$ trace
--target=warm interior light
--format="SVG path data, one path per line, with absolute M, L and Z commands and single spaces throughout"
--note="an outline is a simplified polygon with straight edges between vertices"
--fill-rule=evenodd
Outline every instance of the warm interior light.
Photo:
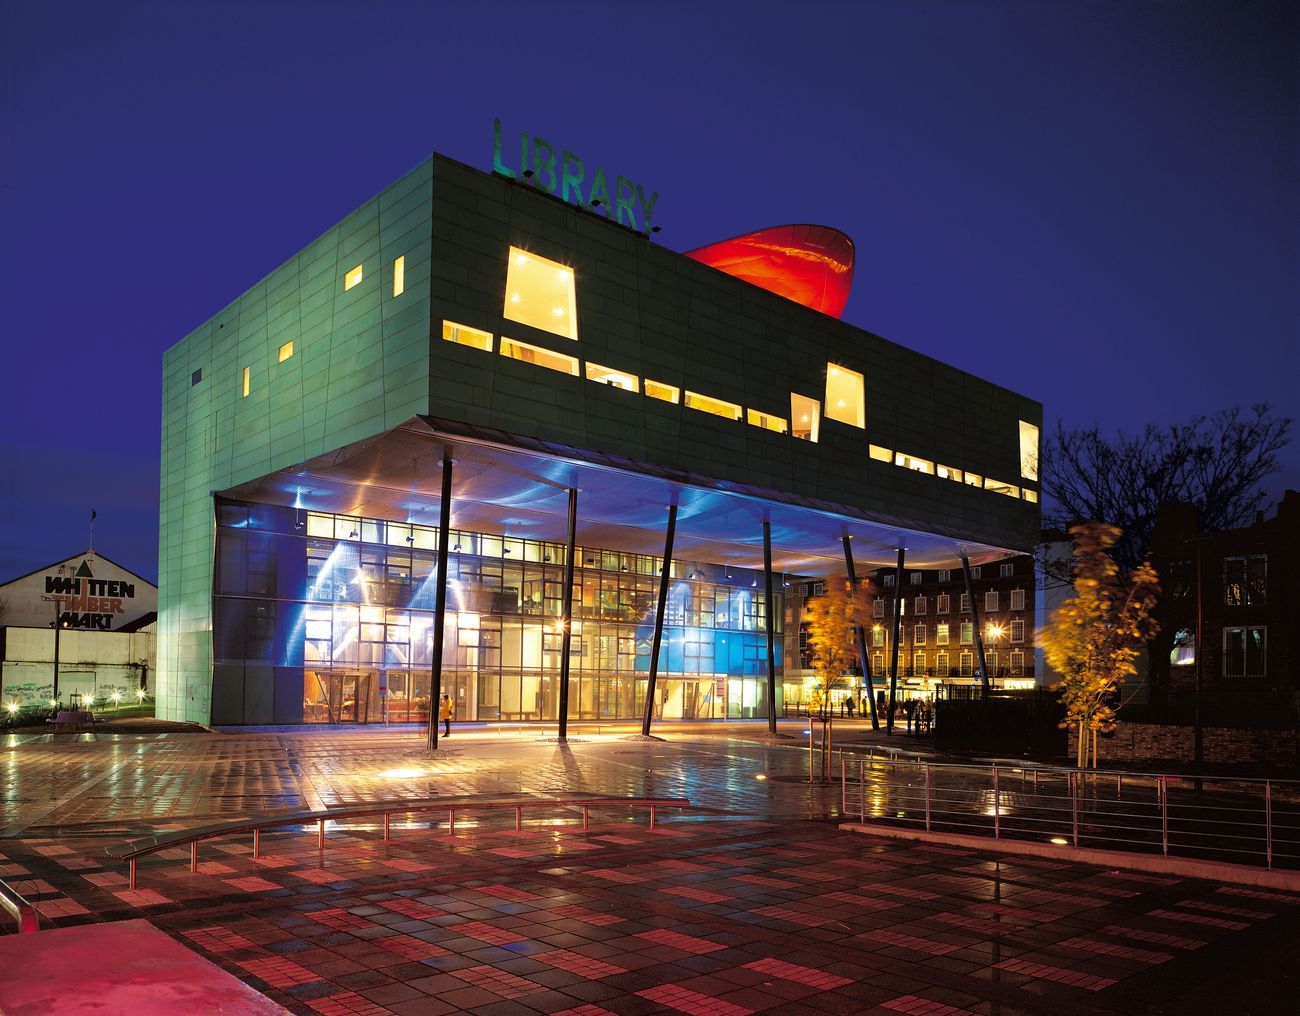
M 827 418 L 859 428 L 865 428 L 865 406 L 864 379 L 862 374 L 841 366 L 828 365 L 826 389 Z
M 394 270 L 393 297 L 401 296 L 404 291 L 404 255 L 397 257 L 394 262 Z
M 452 322 L 443 320 L 442 333 L 443 339 L 449 341 L 486 351 L 491 353 L 493 345 L 493 337 L 491 333 Z
M 363 277 L 363 265 L 358 265 L 345 274 L 344 285 L 345 291 L 349 290 L 361 282 Z
M 821 407 L 817 400 L 795 393 L 791 393 L 791 418 L 797 421 L 792 431 L 792 435 L 796 438 L 817 443 L 819 436 L 819 428 Z
M 1060 837 L 1054 837 L 1050 839 L 1050 843 L 1057 845 L 1068 845 L 1068 841 L 1064 838 Z
M 645 396 L 677 405 L 680 398 L 680 389 L 676 386 L 647 379 L 645 383 Z
M 294 350 L 294 344 L 292 339 L 280 345 L 278 352 L 278 362 L 282 363 L 293 356 Z
M 502 336 L 500 344 L 501 355 L 575 376 L 579 374 L 579 362 L 577 358 Z
M 639 392 L 640 388 L 639 379 L 633 375 L 611 369 L 588 361 L 586 365 L 586 377 L 591 380 L 625 390 Z
M 572 339 L 577 340 L 575 276 L 573 269 L 533 254 L 526 254 L 512 247 L 507 271 L 506 292 L 510 295 L 503 315 L 508 319 Z
M 689 408 L 733 420 L 739 420 L 742 414 L 740 406 L 726 401 L 687 391 L 685 397 L 685 405 Z
M 761 773 L 756 775 L 756 780 L 766 780 L 767 776 Z

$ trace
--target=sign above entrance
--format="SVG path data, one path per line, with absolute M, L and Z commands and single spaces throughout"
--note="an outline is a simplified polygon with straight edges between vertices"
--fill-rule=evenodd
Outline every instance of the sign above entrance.
M 535 186 L 559 197 L 566 202 L 614 219 L 620 224 L 644 234 L 656 231 L 652 218 L 659 195 L 655 192 L 646 193 L 642 186 L 623 176 L 608 177 L 603 166 L 596 166 L 590 173 L 579 156 L 563 149 L 558 156 L 554 145 L 540 136 L 530 137 L 527 132 L 520 132 L 518 169 L 512 168 L 503 157 L 502 126 L 500 119 L 494 119 L 493 138 L 493 172 L 509 179 L 524 178 Z

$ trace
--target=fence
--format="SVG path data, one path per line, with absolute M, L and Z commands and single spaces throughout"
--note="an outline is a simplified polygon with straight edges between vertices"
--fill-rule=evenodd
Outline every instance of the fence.
M 842 808 L 845 815 L 920 828 L 1096 848 L 1134 851 L 1293 869 L 1300 868 L 1300 781 L 1261 780 L 1070 769 L 1030 764 L 975 766 L 904 760 L 855 759 L 841 755 Z
M 1295 694 L 1286 691 L 1214 688 L 1203 690 L 1199 696 L 1201 722 L 1204 727 L 1269 730 L 1296 730 L 1299 709 Z M 1195 723 L 1199 698 L 1194 688 L 1159 689 L 1139 688 L 1133 698 L 1123 703 L 1117 711 L 1119 720 L 1126 722 L 1190 726 Z

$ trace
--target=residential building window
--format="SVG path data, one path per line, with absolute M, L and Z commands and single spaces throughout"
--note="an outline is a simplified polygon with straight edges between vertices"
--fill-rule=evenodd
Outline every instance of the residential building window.
M 751 408 L 746 411 L 747 422 L 751 425 L 782 434 L 786 433 L 788 429 L 788 424 L 786 420 Z
M 993 612 L 999 610 L 999 595 L 997 590 L 990 590 L 985 593 L 984 611 Z
M 936 623 L 936 645 L 949 645 L 949 624 L 945 622 Z
M 504 318 L 574 340 L 578 338 L 575 277 L 572 268 L 514 247 L 509 247 Z
M 950 611 L 950 595 L 945 593 L 936 595 L 936 613 L 947 615 Z
M 393 266 L 393 297 L 401 296 L 404 291 L 404 255 L 396 257 Z
M 588 361 L 586 365 L 586 377 L 591 380 L 617 388 L 637 393 L 640 391 L 640 382 L 637 376 L 612 369 Z
M 1000 577 L 1011 577 L 1014 573 L 1014 564 L 1009 562 L 1000 563 Z
M 825 581 L 818 581 L 813 583 L 812 595 L 817 596 L 822 596 L 825 592 Z
M 249 366 L 245 366 L 242 370 L 242 384 L 241 397 L 247 397 L 250 392 L 251 370 Z
M 1009 658 L 1009 676 L 1014 677 L 1020 677 L 1024 676 L 1024 653 L 1018 650 L 1010 651 Z
M 442 336 L 445 340 L 479 349 L 491 353 L 493 348 L 493 334 L 445 320 L 442 323 Z
M 974 672 L 974 658 L 972 653 L 966 652 L 959 653 L 959 660 L 960 676 L 969 678 L 973 676 Z
M 920 677 L 925 675 L 926 661 L 926 656 L 925 652 L 915 652 L 913 656 L 913 676 Z
M 680 389 L 676 386 L 647 379 L 645 383 L 645 396 L 674 404 L 680 401 Z
M 742 413 L 740 406 L 726 401 L 699 394 L 688 390 L 685 394 L 685 407 L 732 420 L 740 420 Z
M 942 678 L 949 676 L 948 672 L 949 668 L 949 654 L 946 652 L 938 652 L 935 657 L 935 664 L 936 676 Z
M 923 573 L 919 572 L 912 572 L 910 575 L 910 581 L 912 585 L 921 585 L 923 582 Z
M 973 644 L 973 635 L 974 627 L 972 622 L 962 622 L 960 626 L 960 644 L 965 645 Z
M 896 577 L 894 573 L 888 573 L 883 578 L 883 586 L 886 588 L 892 588 L 894 585 Z
M 1224 628 L 1223 639 L 1223 673 L 1225 678 L 1252 678 L 1261 679 L 1266 676 L 1266 629 L 1262 627 Z
M 1035 425 L 1022 420 L 1018 424 L 1019 435 L 1020 473 L 1022 478 L 1036 481 L 1038 477 L 1039 443 L 1039 428 Z
M 884 606 L 885 602 L 883 598 L 875 598 L 873 601 L 872 617 L 880 618 L 884 616 Z
M 1010 641 L 1013 643 L 1023 643 L 1025 634 L 1025 621 L 1017 619 L 1011 621 L 1009 626 L 1010 632 Z
M 795 393 L 791 393 L 791 434 L 796 438 L 817 443 L 819 435 L 819 428 L 821 409 L 820 404 L 817 400 Z
M 500 353 L 504 356 L 575 376 L 579 375 L 579 363 L 577 358 L 502 336 L 500 343 Z
M 1226 557 L 1224 561 L 1224 606 L 1261 606 L 1267 603 L 1267 555 L 1250 555 Z
M 827 364 L 827 370 L 825 406 L 827 418 L 859 428 L 865 428 L 865 406 L 864 379 L 862 374 L 839 365 Z
M 923 595 L 915 597 L 914 603 L 914 614 L 919 615 L 925 615 L 927 612 L 927 597 Z
M 277 362 L 282 363 L 292 357 L 294 353 L 294 342 L 290 340 L 278 346 L 278 357 Z
M 872 628 L 872 643 L 873 647 L 880 647 L 884 646 L 884 631 L 883 626 L 877 625 Z
M 997 675 L 998 659 L 998 653 L 994 650 L 986 650 L 985 655 L 985 664 L 987 668 L 988 675 L 992 677 Z
M 201 382 L 202 378 L 202 368 L 194 371 L 191 376 L 191 385 L 194 386 Z
M 872 665 L 873 673 L 879 675 L 884 673 L 885 666 L 884 663 L 884 656 L 880 653 L 875 653 L 872 658 Z
M 970 569 L 972 580 L 979 579 L 982 577 L 982 566 L 975 566 Z
M 1025 589 L 1014 589 L 1010 591 L 1010 609 L 1014 611 L 1025 609 Z
M 961 593 L 959 600 L 959 611 L 964 613 L 970 611 L 969 602 L 969 596 L 965 593 Z
M 347 291 L 359 284 L 363 278 L 363 265 L 358 265 L 344 274 L 344 290 Z
M 927 637 L 926 624 L 917 624 L 913 626 L 913 645 L 924 645 Z
M 940 583 L 946 583 L 951 581 L 951 569 L 942 569 L 938 571 L 937 580 Z

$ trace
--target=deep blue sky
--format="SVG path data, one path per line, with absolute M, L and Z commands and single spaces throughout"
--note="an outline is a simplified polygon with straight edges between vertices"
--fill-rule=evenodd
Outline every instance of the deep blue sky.
M 857 278 L 845 319 L 1042 400 L 1049 420 L 1134 427 L 1265 399 L 1298 414 L 1297 16 L 1294 4 L 1089 2 L 623 3 L 298 2 L 84 2 L 0 0 L 4 103 L 0 140 L 0 485 L 0 580 L 85 548 L 88 509 L 98 508 L 97 549 L 149 577 L 155 576 L 161 351 L 433 149 L 489 170 L 494 115 L 659 191 L 659 242 L 680 250 L 770 224 L 819 221 L 845 229 L 857 241 Z M 1291 447 L 1277 488 L 1300 485 L 1300 446 Z

